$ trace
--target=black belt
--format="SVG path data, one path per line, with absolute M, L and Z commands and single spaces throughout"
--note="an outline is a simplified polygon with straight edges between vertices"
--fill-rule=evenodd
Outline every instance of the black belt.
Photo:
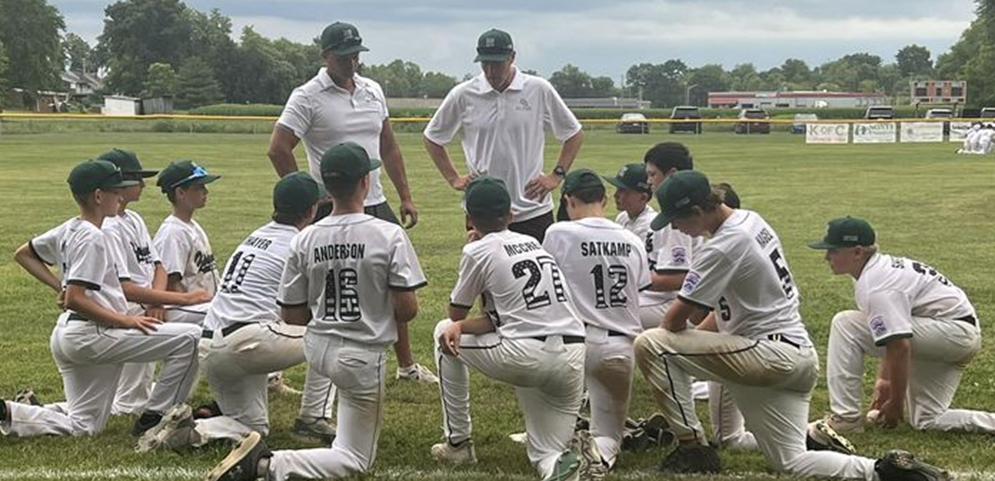
M 582 336 L 574 336 L 566 335 L 562 336 L 563 344 L 569 344 L 584 343 L 586 339 Z M 535 336 L 531 338 L 537 340 L 544 342 L 546 341 L 548 336 Z
M 773 341 L 785 343 L 799 349 L 803 346 L 791 341 L 780 334 L 772 334 L 767 336 L 767 339 Z
M 624 333 L 612 330 L 607 330 L 607 335 L 610 337 L 628 337 L 628 335 Z
M 221 330 L 222 334 L 226 337 L 240 329 L 246 326 L 251 325 L 255 323 L 235 323 Z M 213 330 L 204 329 L 202 336 L 204 338 L 213 338 L 214 332 Z
M 958 321 L 965 322 L 973 326 L 977 326 L 977 319 L 973 316 L 968 315 L 970 316 L 959 317 L 961 318 L 955 318 L 954 320 Z
M 90 320 L 86 318 L 81 315 L 74 312 L 71 312 L 66 320 L 71 321 L 88 321 Z

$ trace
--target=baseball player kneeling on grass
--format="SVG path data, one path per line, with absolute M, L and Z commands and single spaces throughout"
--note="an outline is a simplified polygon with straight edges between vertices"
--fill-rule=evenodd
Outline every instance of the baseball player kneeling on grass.
M 647 258 L 642 240 L 621 226 L 605 218 L 606 191 L 599 175 L 588 169 L 579 169 L 567 175 L 562 188 L 570 221 L 554 223 L 547 231 L 542 247 L 556 259 L 571 296 L 570 300 L 586 327 L 586 352 L 585 371 L 590 403 L 590 433 L 604 462 L 600 471 L 610 469 L 615 463 L 625 429 L 634 371 L 633 340 L 643 330 L 639 318 L 639 290 L 647 288 L 650 283 Z
M 266 479 L 281 481 L 291 476 L 308 479 L 341 478 L 365 472 L 373 465 L 382 424 L 387 351 L 397 339 L 396 323 L 409 321 L 417 315 L 418 305 L 415 290 L 427 284 L 413 248 L 402 227 L 364 214 L 363 203 L 370 185 L 368 173 L 380 166 L 380 161 L 369 157 L 362 147 L 351 141 L 330 148 L 321 159 L 321 172 L 326 190 L 335 200 L 331 215 L 304 229 L 292 240 L 278 298 L 285 323 L 308 326 L 304 340 L 306 356 L 313 370 L 331 379 L 338 389 L 337 434 L 330 448 L 270 452 L 258 432 L 250 433 L 209 475 L 208 480 L 247 480 Z
M 656 193 L 662 211 L 651 225 L 655 230 L 669 224 L 690 236 L 705 235 L 709 238 L 691 265 L 677 300 L 664 316 L 661 328 L 648 330 L 637 338 L 635 345 L 637 363 L 648 380 L 657 401 L 679 441 L 678 447 L 660 464 L 662 472 L 692 473 L 718 472 L 721 464 L 716 451 L 708 445 L 691 398 L 691 377 L 724 383 L 742 412 L 747 428 L 753 433 L 761 451 L 773 470 L 801 476 L 882 480 L 944 479 L 946 473 L 923 463 L 904 451 L 892 451 L 879 461 L 830 451 L 806 451 L 809 403 L 818 375 L 818 358 L 799 314 L 799 295 L 776 232 L 755 212 L 732 209 L 722 203 L 720 194 L 713 191 L 705 175 L 696 171 L 679 172 L 667 179 Z
M 437 460 L 454 464 L 475 463 L 476 458 L 471 435 L 469 366 L 490 377 L 514 386 L 525 418 L 528 458 L 544 480 L 576 479 L 589 466 L 601 465 L 601 458 L 586 432 L 579 433 L 572 447 L 574 428 L 583 395 L 584 327 L 568 300 L 569 292 L 556 261 L 533 237 L 507 230 L 511 215 L 511 198 L 503 181 L 489 176 L 481 176 L 470 182 L 466 188 L 465 205 L 473 229 L 470 233 L 471 242 L 463 248 L 457 284 L 451 295 L 450 318 L 440 321 L 435 328 L 436 349 L 439 368 L 445 442 L 432 446 L 431 453 Z M 486 316 L 467 317 L 472 305 L 481 295 Z
M 0 432 L 17 436 L 60 435 L 92 435 L 103 431 L 110 414 L 121 371 L 125 364 L 163 361 L 162 370 L 141 419 L 161 418 L 161 413 L 170 406 L 186 399 L 191 392 L 197 368 L 196 350 L 200 327 L 183 324 L 164 324 L 152 317 L 127 315 L 128 307 L 110 250 L 113 243 L 101 229 L 105 218 L 116 215 L 120 206 L 121 189 L 138 184 L 136 180 L 124 180 L 121 171 L 111 162 L 99 160 L 81 163 L 73 169 L 68 179 L 72 193 L 80 209 L 80 215 L 66 224 L 59 250 L 66 312 L 60 315 L 51 337 L 51 348 L 56 365 L 63 377 L 66 399 L 65 405 L 40 406 L 0 401 Z M 53 275 L 40 263 L 27 271 L 46 284 Z
M 269 429 L 267 375 L 272 371 L 285 369 L 305 362 L 303 338 L 307 327 L 281 322 L 277 297 L 292 238 L 312 221 L 320 194 L 318 185 L 308 173 L 294 172 L 277 182 L 273 192 L 274 213 L 270 222 L 251 233 L 236 249 L 227 263 L 219 290 L 206 316 L 204 336 L 209 342 L 203 367 L 216 399 L 224 415 L 195 421 L 189 406 L 177 405 L 170 409 L 161 422 L 138 441 L 138 452 L 158 448 L 178 448 L 191 445 L 200 446 L 214 439 L 238 439 L 253 430 L 267 436 Z M 330 398 L 331 381 L 312 368 L 308 371 L 302 399 L 300 416 L 294 423 L 292 433 L 296 436 L 331 444 L 336 429 L 325 418 L 326 403 Z
M 834 275 L 850 274 L 855 280 L 855 298 L 859 310 L 842 311 L 833 318 L 829 340 L 828 377 L 831 413 L 826 422 L 841 432 L 860 432 L 863 428 L 861 405 L 864 360 L 866 356 L 882 358 L 869 415 L 877 424 L 890 428 L 901 422 L 907 408 L 912 427 L 919 430 L 956 431 L 995 433 L 995 413 L 950 408 L 964 369 L 981 348 L 981 332 L 976 311 L 963 291 L 935 269 L 919 261 L 879 253 L 874 229 L 864 219 L 845 217 L 830 221 L 823 241 L 810 244 L 812 248 L 826 250 L 825 258 Z

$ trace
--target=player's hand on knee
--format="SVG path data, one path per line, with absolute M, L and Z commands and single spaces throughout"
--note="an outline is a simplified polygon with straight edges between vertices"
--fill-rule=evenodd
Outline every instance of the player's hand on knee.
M 458 323 L 452 323 L 443 333 L 440 337 L 439 343 L 443 352 L 448 355 L 455 356 L 459 356 L 459 344 L 462 333 Z
M 154 318 L 160 320 L 165 320 L 166 311 L 165 307 L 161 306 L 147 306 L 145 312 L 145 316 Z
M 157 330 L 157 326 L 162 323 L 162 321 L 153 317 L 143 316 L 130 316 L 125 318 L 125 325 L 121 328 L 132 329 L 136 329 L 145 334 L 148 334 Z
M 201 289 L 196 289 L 186 293 L 185 298 L 189 305 L 199 304 L 209 302 L 212 300 L 213 296 L 205 290 Z

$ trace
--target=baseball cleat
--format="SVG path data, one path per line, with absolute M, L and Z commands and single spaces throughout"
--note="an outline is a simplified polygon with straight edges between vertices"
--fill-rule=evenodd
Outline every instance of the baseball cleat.
M 429 384 L 437 384 L 439 381 L 438 377 L 427 368 L 417 363 L 416 363 L 406 368 L 398 368 L 396 374 L 396 379 L 412 381 Z
M 542 481 L 580 481 L 580 470 L 581 462 L 578 458 L 577 454 L 571 451 L 564 451 L 557 460 L 552 473 Z
M 899 450 L 893 450 L 888 452 L 881 458 L 875 462 L 875 471 L 882 481 L 948 481 L 954 478 L 946 471 L 918 460 L 914 455 L 908 452 Z
M 196 424 L 192 416 L 192 409 L 187 404 L 178 404 L 168 409 L 158 424 L 144 433 L 139 439 L 134 450 L 140 453 L 158 449 L 169 449 L 176 450 L 200 443 L 200 434 L 195 431 Z
M 838 433 L 827 423 L 823 419 L 809 423 L 806 442 L 808 450 L 815 451 L 833 451 L 848 455 L 852 455 L 856 454 L 855 446 L 846 438 Z
M 715 474 L 721 472 L 721 462 L 717 450 L 713 447 L 695 443 L 693 444 L 679 444 L 659 465 L 659 471 L 666 473 L 683 474 Z
M 299 441 L 306 442 L 320 442 L 330 446 L 336 436 L 336 426 L 324 418 L 309 420 L 299 417 L 294 422 L 292 427 L 291 436 Z
M 476 464 L 477 460 L 473 443 L 471 439 L 468 439 L 454 446 L 446 442 L 436 444 L 431 447 L 431 455 L 436 461 L 443 462 L 455 465 L 468 464 Z
M 598 480 L 604 478 L 607 472 L 607 467 L 602 458 L 596 444 L 588 431 L 576 431 L 571 441 L 571 451 L 576 454 L 580 462 L 580 478 L 586 480 Z
M 642 428 L 649 438 L 651 442 L 659 446 L 666 446 L 674 442 L 676 438 L 673 432 L 669 429 L 669 425 L 665 417 L 662 413 L 657 412 L 652 415 L 642 423 Z
M 276 374 L 268 377 L 268 392 L 281 395 L 301 395 L 302 392 L 288 385 L 281 373 Z
M 268 472 L 258 473 L 261 459 L 272 457 L 272 454 L 258 432 L 251 432 L 243 437 L 239 443 L 207 476 L 206 481 L 255 481 L 261 479 L 269 479 Z
M 156 426 L 162 419 L 162 414 L 151 411 L 144 411 L 135 422 L 131 432 L 132 436 L 137 437 L 142 436 L 147 431 Z
M 641 428 L 626 428 L 624 432 L 620 447 L 622 451 L 638 453 L 645 451 L 651 445 L 652 441 L 647 433 Z
M 24 388 L 18 392 L 12 400 L 12 402 L 21 404 L 25 404 L 35 406 L 41 406 L 43 405 L 35 393 L 31 388 Z
M 519 432 L 515 433 L 509 434 L 509 439 L 516 443 L 521 444 L 526 444 L 528 439 L 527 432 Z
M 839 434 L 845 434 L 862 433 L 864 430 L 864 419 L 861 415 L 854 419 L 849 420 L 835 414 L 832 414 L 827 416 L 823 419 L 829 427 Z

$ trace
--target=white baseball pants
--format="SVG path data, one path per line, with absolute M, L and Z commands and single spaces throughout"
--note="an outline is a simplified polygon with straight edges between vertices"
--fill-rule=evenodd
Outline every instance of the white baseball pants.
M 148 402 L 152 389 L 155 370 L 155 363 L 126 363 L 122 368 L 112 406 L 111 415 L 117 415 L 138 414 L 142 412 Z M 136 303 L 129 303 L 128 316 L 144 315 L 145 307 Z
M 625 421 L 629 407 L 634 371 L 633 339 L 623 335 L 610 335 L 607 330 L 588 325 L 586 331 L 586 348 L 585 377 L 590 403 L 590 432 L 598 448 L 602 458 L 610 468 L 615 463 L 624 433 Z
M 666 312 L 673 303 L 673 301 L 669 301 L 661 304 L 641 306 L 639 306 L 639 314 L 641 323 L 644 330 L 647 330 L 661 327 Z
M 817 354 L 812 347 L 798 347 L 781 341 L 749 339 L 734 335 L 689 329 L 676 333 L 663 329 L 654 329 L 641 334 L 635 341 L 636 361 L 649 383 L 659 406 L 678 438 L 685 441 L 696 440 L 704 444 L 706 439 L 695 411 L 691 390 L 691 377 L 723 383 L 742 412 L 746 428 L 753 433 L 760 450 L 774 471 L 800 476 L 875 480 L 874 460 L 825 451 L 805 451 L 811 389 L 815 386 L 818 370 Z
M 912 355 L 906 405 L 912 427 L 919 430 L 958 431 L 995 433 L 995 413 L 950 408 L 964 369 L 981 347 L 981 333 L 978 327 L 967 322 L 913 317 L 911 344 Z M 865 356 L 884 358 L 885 346 L 875 346 L 866 316 L 859 311 L 848 310 L 838 313 L 832 320 L 827 371 L 831 411 L 846 420 L 861 417 L 861 401 L 863 390 L 863 372 Z
M 163 361 L 162 370 L 146 410 L 163 412 L 172 405 L 186 401 L 192 389 L 197 368 L 197 343 L 201 332 L 198 326 L 179 324 L 160 324 L 155 331 L 147 334 L 131 329 L 110 329 L 91 321 L 69 320 L 70 315 L 67 311 L 61 315 L 51 336 L 50 347 L 57 366 L 62 375 L 68 406 L 65 410 L 10 403 L 11 422 L 3 431 L 17 436 L 60 435 L 93 435 L 103 430 L 109 417 L 121 370 L 125 363 Z
M 330 448 L 323 448 L 274 452 L 269 464 L 270 480 L 282 481 L 291 476 L 309 479 L 343 478 L 367 471 L 373 464 L 383 419 L 384 384 L 387 346 L 378 346 L 355 342 L 339 337 L 308 332 L 304 339 L 307 360 L 317 372 L 331 379 L 338 389 L 337 436 Z
M 305 326 L 288 325 L 279 321 L 246 325 L 225 337 L 220 331 L 215 331 L 207 346 L 203 370 L 224 416 L 235 420 L 251 429 L 267 436 L 269 427 L 268 406 L 268 374 L 306 362 L 304 347 Z M 331 380 L 309 367 L 302 396 L 300 416 L 313 419 L 325 417 L 335 391 Z M 209 430 L 208 423 L 203 430 L 198 423 L 198 430 L 203 438 L 228 437 L 231 432 L 227 428 L 215 434 Z
M 524 416 L 527 435 L 527 453 L 531 463 L 543 479 L 553 473 L 557 458 L 569 448 L 583 395 L 585 348 L 584 342 L 565 344 L 562 336 L 547 336 L 545 340 L 526 338 L 506 339 L 495 333 L 462 336 L 460 343 L 460 355 L 456 357 L 443 354 L 438 344 L 439 337 L 453 321 L 446 319 L 436 325 L 434 337 L 440 384 L 445 439 L 451 444 L 457 444 L 471 437 L 470 394 L 469 366 L 491 378 L 514 386 Z

